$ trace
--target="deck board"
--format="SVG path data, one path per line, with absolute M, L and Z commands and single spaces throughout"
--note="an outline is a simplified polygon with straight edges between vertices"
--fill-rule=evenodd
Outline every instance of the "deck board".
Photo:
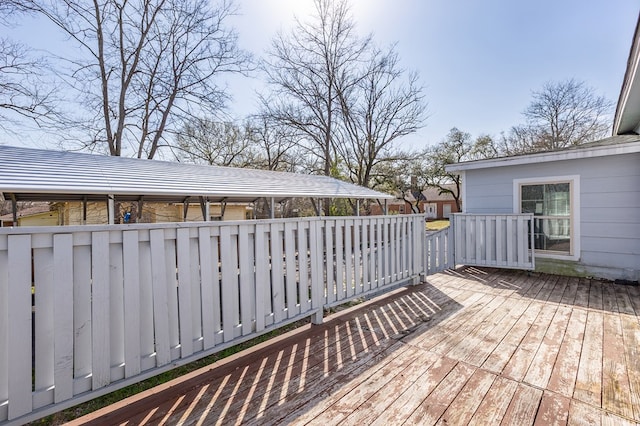
M 485 268 L 464 268 L 430 276 L 427 284 L 407 288 L 334 314 L 322 325 L 291 332 L 208 367 L 98 411 L 70 424 L 182 424 L 313 425 L 414 424 L 464 425 L 468 424 L 571 425 L 640 424 L 640 288 L 597 280 Z

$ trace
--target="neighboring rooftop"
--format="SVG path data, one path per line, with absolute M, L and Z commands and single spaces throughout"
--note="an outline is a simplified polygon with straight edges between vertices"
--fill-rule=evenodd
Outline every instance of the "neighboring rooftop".
M 492 167 L 511 166 L 521 164 L 544 163 L 542 162 L 568 160 L 582 158 L 598 157 L 608 155 L 636 153 L 640 151 L 640 135 L 619 135 L 592 142 L 555 150 L 503 157 L 457 163 L 446 166 L 446 171 L 460 171 Z
M 44 200 L 48 201 L 71 200 L 102 200 L 109 195 L 114 195 L 120 200 L 136 200 L 143 196 L 145 201 L 171 202 L 185 202 L 196 201 L 200 197 L 207 197 L 210 201 L 251 202 L 263 197 L 274 198 L 278 201 L 289 198 L 341 198 L 364 199 L 393 199 L 393 196 L 338 180 L 331 177 L 259 170 L 189 164 L 69 152 L 43 150 L 6 146 L 0 146 L 0 194 L 8 200 L 12 194 L 17 200 Z

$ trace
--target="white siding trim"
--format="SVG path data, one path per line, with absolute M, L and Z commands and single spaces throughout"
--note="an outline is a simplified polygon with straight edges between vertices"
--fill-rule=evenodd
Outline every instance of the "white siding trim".
M 545 253 L 536 250 L 535 257 L 564 260 L 579 261 L 581 252 L 580 242 L 581 238 L 580 191 L 580 175 L 567 175 L 565 176 L 550 176 L 516 179 L 513 180 L 513 213 L 521 213 L 520 208 L 521 204 L 520 199 L 520 185 L 525 184 L 543 184 L 559 182 L 570 182 L 571 186 L 571 231 L 572 255 L 565 255 Z

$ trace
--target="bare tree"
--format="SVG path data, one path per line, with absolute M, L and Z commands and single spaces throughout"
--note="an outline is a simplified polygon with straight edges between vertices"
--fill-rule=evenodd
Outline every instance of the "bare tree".
M 396 142 L 403 136 L 416 132 L 424 123 L 426 107 L 417 74 L 411 74 L 405 79 L 405 71 L 400 68 L 397 54 L 393 48 L 386 52 L 378 51 L 372 52 L 371 57 L 361 76 L 356 76 L 353 84 L 343 80 L 337 83 L 346 83 L 345 86 L 339 86 L 337 91 L 341 107 L 341 127 L 343 134 L 344 143 L 338 144 L 337 148 L 347 168 L 351 182 L 367 187 L 373 187 L 375 182 L 372 177 L 381 164 L 401 159 Z
M 532 92 L 533 100 L 523 114 L 526 119 L 526 124 L 514 126 L 504 138 L 503 143 L 505 151 L 510 154 L 516 154 L 557 149 L 592 141 L 606 136 L 610 129 L 610 120 L 608 116 L 612 111 L 613 103 L 603 97 L 596 94 L 594 90 L 582 82 L 571 79 L 560 82 L 549 82 L 544 85 L 541 90 Z
M 437 145 L 427 150 L 423 156 L 422 171 L 424 181 L 426 185 L 438 189 L 440 194 L 451 194 L 456 203 L 458 211 L 462 211 L 461 191 L 462 185 L 462 176 L 456 173 L 447 172 L 445 168 L 448 164 L 458 163 L 462 161 L 476 160 L 480 159 L 483 152 L 492 154 L 494 151 L 486 149 L 491 139 L 486 136 L 481 136 L 473 141 L 470 134 L 462 131 L 454 126 L 449 132 L 444 140 Z
M 56 83 L 45 79 L 43 71 L 48 69 L 48 63 L 44 58 L 36 56 L 33 51 L 24 44 L 3 36 L 0 40 L 0 128 L 5 131 L 13 131 L 10 127 L 18 122 L 27 124 L 31 122 L 38 126 L 52 125 L 61 120 L 61 116 L 56 108 Z M 11 28 L 15 25 L 16 17 L 26 11 L 22 2 L 17 0 L 1 0 L 0 5 L 0 25 Z
M 254 165 L 256 156 L 250 139 L 246 130 L 232 122 L 216 122 L 205 119 L 201 119 L 186 124 L 177 138 L 178 159 L 198 164 L 240 167 L 250 167 Z
M 264 108 L 273 119 L 294 129 L 308 142 L 307 149 L 310 154 L 320 159 L 323 175 L 331 175 L 335 154 L 334 140 L 337 136 L 337 130 L 340 108 L 336 87 L 344 87 L 345 81 L 353 79 L 354 70 L 358 69 L 369 46 L 369 38 L 362 39 L 357 36 L 347 1 L 343 0 L 314 0 L 315 14 L 310 22 L 297 21 L 296 27 L 288 34 L 281 33 L 273 39 L 271 50 L 264 66 L 268 81 L 272 88 L 271 96 L 263 98 Z
M 210 0 L 142 0 L 138 1 L 94 0 L 90 2 L 78 0 L 34 0 L 29 2 L 31 9 L 45 16 L 62 30 L 79 48 L 78 57 L 69 59 L 72 71 L 71 77 L 87 110 L 95 114 L 87 116 L 87 129 L 91 137 L 86 143 L 88 148 L 106 150 L 113 156 L 132 154 L 138 157 L 153 158 L 161 147 L 170 143 L 168 135 L 181 127 L 186 117 L 216 114 L 225 103 L 228 94 L 217 83 L 217 77 L 226 72 L 240 72 L 246 69 L 248 57 L 237 48 L 235 33 L 225 27 L 226 20 L 235 10 L 232 3 L 224 0 L 214 6 Z
M 56 111 L 55 84 L 49 81 L 44 81 L 42 71 L 48 65 L 43 58 L 32 57 L 31 53 L 27 47 L 22 44 L 6 38 L 0 38 L 0 128 L 10 131 L 9 127 L 17 122 L 27 119 L 39 126 L 53 124 L 59 116 Z
M 298 147 L 300 143 L 297 133 L 290 128 L 270 119 L 268 115 L 261 115 L 251 118 L 247 124 L 248 137 L 253 144 L 254 149 L 256 153 L 256 162 L 253 167 L 269 170 L 294 172 L 299 170 L 302 166 L 302 161 Z

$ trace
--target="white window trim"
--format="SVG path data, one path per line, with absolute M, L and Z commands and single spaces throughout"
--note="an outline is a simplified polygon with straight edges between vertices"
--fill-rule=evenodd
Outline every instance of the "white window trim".
M 536 251 L 535 256 L 541 258 L 577 261 L 579 260 L 581 251 L 580 244 L 581 239 L 580 234 L 580 175 L 567 175 L 565 176 L 551 176 L 517 179 L 513 179 L 513 213 L 521 213 L 521 195 L 520 186 L 523 184 L 529 185 L 536 184 L 546 184 L 553 183 L 570 182 L 571 186 L 571 213 L 570 217 L 571 221 L 571 235 L 572 253 L 566 255 Z

